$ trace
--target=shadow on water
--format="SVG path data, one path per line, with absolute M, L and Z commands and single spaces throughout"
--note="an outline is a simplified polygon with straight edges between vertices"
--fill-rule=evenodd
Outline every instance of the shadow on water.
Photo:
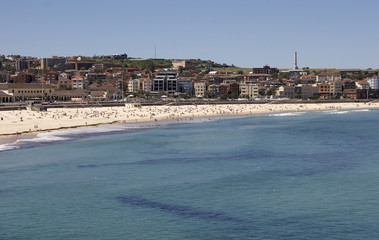
M 88 168 L 105 167 L 118 166 L 137 165 L 147 165 L 163 163 L 173 163 L 178 162 L 183 163 L 199 161 L 205 161 L 208 159 L 202 158 L 203 159 L 189 158 L 165 158 L 163 159 L 149 159 L 140 161 L 119 163 L 114 163 L 94 164 L 83 164 L 77 165 L 78 167 L 83 168 Z
M 209 211 L 198 210 L 187 206 L 178 205 L 174 204 L 170 204 L 153 201 L 143 198 L 132 196 L 121 196 L 116 198 L 124 204 L 160 210 L 178 216 L 184 217 L 197 218 L 206 220 L 210 220 L 227 222 L 231 222 L 240 224 L 249 225 L 246 221 L 239 218 L 226 215 L 215 212 Z
M 177 163 L 191 163 L 195 162 L 214 161 L 231 160 L 250 159 L 279 157 L 275 154 L 260 153 L 250 154 L 252 153 L 245 154 L 241 153 L 230 156 L 221 154 L 221 155 L 214 154 L 210 157 L 198 156 L 200 157 L 183 157 L 152 159 L 148 159 L 139 161 L 129 162 L 106 163 L 96 164 L 78 164 L 77 167 L 82 168 L 89 168 L 106 167 L 116 166 L 139 165 L 150 165 L 154 164 Z

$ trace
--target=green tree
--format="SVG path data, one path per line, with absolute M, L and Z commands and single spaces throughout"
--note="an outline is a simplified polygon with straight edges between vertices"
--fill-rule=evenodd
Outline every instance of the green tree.
M 265 96 L 266 94 L 266 89 L 264 88 L 259 88 L 258 92 L 260 96 Z
M 101 73 L 105 72 L 105 70 L 101 68 L 98 68 L 94 69 L 94 72 L 97 73 Z
M 220 96 L 220 100 L 224 101 L 228 99 L 229 96 L 227 94 L 223 94 L 221 95 Z
M 309 99 L 313 100 L 317 100 L 321 97 L 318 95 L 312 95 L 314 96 L 310 96 Z

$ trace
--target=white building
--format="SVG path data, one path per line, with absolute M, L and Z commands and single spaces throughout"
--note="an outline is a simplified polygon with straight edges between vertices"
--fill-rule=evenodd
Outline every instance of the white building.
M 77 75 L 75 76 L 71 79 L 72 81 L 72 88 L 75 89 L 83 89 L 87 86 L 85 86 L 85 82 L 84 77 L 81 76 L 81 75 Z
M 192 61 L 190 60 L 174 60 L 172 63 L 173 69 L 179 69 L 180 67 L 185 68 L 189 68 L 194 67 L 194 65 Z
M 338 79 L 341 79 L 341 75 L 339 74 L 331 74 L 321 73 L 323 74 L 318 74 L 316 78 L 316 81 L 319 82 L 330 82 L 334 81 Z
M 152 91 L 152 87 L 153 81 L 148 79 L 143 79 L 142 83 L 142 87 L 144 92 L 150 92 Z
M 259 87 L 257 85 L 253 84 L 241 84 L 239 85 L 240 91 L 240 97 L 248 97 L 249 99 L 253 99 L 259 97 Z
M 278 97 L 293 98 L 295 97 L 295 87 L 293 86 L 280 86 L 277 91 L 276 94 Z
M 206 92 L 206 83 L 204 82 L 195 82 L 194 84 L 194 88 L 195 96 L 198 97 L 204 97 Z
M 366 90 L 370 89 L 370 86 L 367 80 L 359 80 L 361 81 L 356 81 L 355 84 L 357 89 L 362 89 Z
M 368 82 L 371 89 L 379 89 L 379 78 L 377 77 L 369 79 L 368 78 Z
M 58 79 L 70 79 L 71 78 L 71 74 L 64 72 L 60 74 L 59 73 Z
M 139 82 L 138 79 L 132 79 L 128 81 L 128 92 L 133 93 L 138 92 L 139 88 L 138 87 L 139 84 L 137 83 Z
M 335 96 L 334 97 L 338 96 L 342 96 L 343 89 L 342 86 L 342 81 L 338 80 L 334 80 L 329 83 L 330 85 L 330 89 L 331 95 Z

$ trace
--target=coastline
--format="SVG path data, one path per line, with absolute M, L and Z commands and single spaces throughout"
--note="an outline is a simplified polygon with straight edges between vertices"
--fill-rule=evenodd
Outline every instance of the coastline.
M 145 106 L 138 108 L 116 107 L 102 107 L 73 109 L 57 108 L 51 108 L 44 112 L 38 112 L 25 110 L 3 111 L 0 112 L 1 121 L 0 136 L 0 144 L 11 144 L 16 142 L 20 136 L 23 139 L 32 138 L 41 133 L 54 132 L 58 131 L 85 128 L 95 128 L 99 126 L 134 123 L 145 124 L 170 122 L 174 123 L 176 122 L 191 121 L 195 119 L 217 117 L 247 115 L 260 115 L 318 111 L 348 110 L 367 109 L 379 109 L 379 102 L 369 102 L 367 103 L 303 103 L 281 104 L 256 104 L 210 105 L 194 105 L 172 106 L 168 105 L 160 106 Z

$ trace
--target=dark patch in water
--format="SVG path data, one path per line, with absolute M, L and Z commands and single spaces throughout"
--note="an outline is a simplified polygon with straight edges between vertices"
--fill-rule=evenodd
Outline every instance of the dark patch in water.
M 212 157 L 205 157 L 203 156 L 187 158 L 186 157 L 178 158 L 172 158 L 152 159 L 148 159 L 140 161 L 131 162 L 123 163 L 114 163 L 92 164 L 80 164 L 76 166 L 83 168 L 108 167 L 111 166 L 116 166 L 139 165 L 149 165 L 153 164 L 172 163 L 190 163 L 194 162 L 215 161 L 230 160 L 235 161 L 233 160 L 248 159 L 265 158 L 274 157 L 278 157 L 278 155 L 264 153 L 260 154 L 257 153 L 254 155 L 250 153 L 242 153 L 232 156 L 222 156 L 214 154 Z
M 101 167 L 116 166 L 135 165 L 146 165 L 164 163 L 176 163 L 174 162 L 180 163 L 184 163 L 202 161 L 206 161 L 212 159 L 216 159 L 214 158 L 166 158 L 162 159 L 149 159 L 140 161 L 125 163 L 114 163 L 94 164 L 81 164 L 77 166 L 82 168 L 86 167 L 90 168 L 93 167 Z
M 233 222 L 238 223 L 243 223 L 244 221 L 238 218 L 229 216 L 214 212 L 198 210 L 190 207 L 179 205 L 173 204 L 169 204 L 153 201 L 143 198 L 131 196 L 122 196 L 116 198 L 126 204 L 143 207 L 149 208 L 156 209 L 169 213 L 179 216 L 186 217 L 198 218 L 206 220 L 225 221 Z

